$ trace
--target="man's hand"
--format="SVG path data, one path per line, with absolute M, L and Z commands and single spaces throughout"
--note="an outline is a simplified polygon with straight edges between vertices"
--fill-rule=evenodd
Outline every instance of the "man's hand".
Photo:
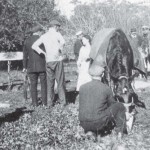
M 27 69 L 23 68 L 22 72 L 25 73 L 23 72 L 27 72 Z
M 46 54 L 43 50 L 41 53 L 40 51 L 40 55 L 44 55 L 46 58 Z

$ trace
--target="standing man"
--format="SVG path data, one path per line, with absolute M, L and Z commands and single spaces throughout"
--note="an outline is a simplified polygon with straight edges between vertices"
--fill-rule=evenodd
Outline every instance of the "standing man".
M 57 82 L 59 100 L 62 101 L 63 104 L 66 105 L 65 85 L 64 74 L 63 62 L 62 59 L 61 52 L 65 43 L 65 41 L 63 37 L 59 31 L 60 27 L 60 23 L 56 20 L 54 20 L 50 22 L 50 26 L 49 30 L 38 39 L 32 46 L 32 47 L 36 52 L 40 54 L 42 53 L 46 56 L 47 68 L 47 81 L 48 93 L 47 91 L 48 101 L 50 106 L 53 106 L 54 102 L 55 94 L 54 90 L 55 78 Z M 44 44 L 46 52 L 43 52 L 41 48 L 40 47 L 41 44 Z
M 80 31 L 76 33 L 76 36 L 77 38 L 74 45 L 74 51 L 76 62 L 78 60 L 80 48 L 83 46 L 82 41 L 83 33 L 84 32 Z
M 31 84 L 31 90 L 32 104 L 34 107 L 38 106 L 37 95 L 38 97 L 37 87 L 38 81 L 38 77 L 40 77 L 41 87 L 41 92 L 42 102 L 45 107 L 47 104 L 47 85 L 46 68 L 46 62 L 45 57 L 44 55 L 40 55 L 35 52 L 32 48 L 33 43 L 41 36 L 42 32 L 42 30 L 40 26 L 36 26 L 30 31 L 32 34 L 25 42 L 24 48 L 23 51 L 23 63 L 24 71 L 27 70 Z M 44 46 L 43 48 L 41 44 L 42 51 L 44 54 Z
M 141 54 L 141 50 L 142 40 L 141 36 L 138 35 L 137 32 L 136 28 L 131 28 L 129 36 L 129 40 L 133 51 L 134 61 L 134 65 L 144 73 L 145 73 L 145 70 L 144 61 Z
M 148 66 L 149 61 L 150 62 L 149 58 L 150 60 L 149 56 L 150 58 L 149 45 L 149 32 L 150 28 L 149 27 L 144 25 L 143 27 L 142 25 L 142 46 L 141 44 L 142 49 L 141 53 L 143 57 L 143 58 L 145 61 L 145 66 L 147 72 Z

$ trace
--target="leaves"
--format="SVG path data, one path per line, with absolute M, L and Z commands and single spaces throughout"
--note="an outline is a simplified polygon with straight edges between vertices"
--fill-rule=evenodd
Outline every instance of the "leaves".
M 12 0 L 11 3 L 8 1 L 0 0 L 0 18 L 1 16 L 0 25 L 1 29 L 0 30 L 0 47 L 1 51 L 20 51 L 20 49 L 19 45 L 22 45 L 26 37 L 26 33 L 31 27 L 37 25 L 35 24 L 40 24 L 43 26 L 49 25 L 48 24 L 50 20 L 55 18 L 59 18 L 59 13 L 55 10 L 54 9 L 55 5 L 54 4 L 54 0 L 41 0 L 43 1 L 35 0 L 28 0 L 24 1 L 20 0 Z

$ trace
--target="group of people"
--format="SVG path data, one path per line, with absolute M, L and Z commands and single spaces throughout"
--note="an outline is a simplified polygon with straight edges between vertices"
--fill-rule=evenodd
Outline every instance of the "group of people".
M 97 65 L 93 66 L 90 65 L 91 38 L 89 35 L 85 34 L 81 31 L 76 34 L 77 40 L 74 45 L 74 50 L 75 58 L 77 63 L 78 71 L 78 78 L 76 90 L 79 94 L 79 115 L 80 125 L 84 128 L 85 132 L 91 131 L 96 133 L 109 125 L 110 122 L 114 122 L 116 126 L 116 130 L 121 137 L 126 131 L 126 123 L 125 108 L 123 104 L 115 101 L 113 97 L 113 93 L 109 87 L 101 82 L 101 80 L 104 70 L 104 68 Z M 53 106 L 55 97 L 54 87 L 55 83 L 55 79 L 57 81 L 58 95 L 60 101 L 65 105 L 67 104 L 66 98 L 64 73 L 62 51 L 65 41 L 63 37 L 59 31 L 61 25 L 58 21 L 54 20 L 50 22 L 50 25 L 48 31 L 44 33 L 44 32 L 40 26 L 35 27 L 30 31 L 32 35 L 25 41 L 23 53 L 24 57 L 23 61 L 24 71 L 27 71 L 30 79 L 31 85 L 31 90 L 32 104 L 34 107 L 38 106 L 37 90 L 38 78 L 40 78 L 41 86 L 41 92 L 42 104 L 47 107 L 47 106 Z M 143 41 L 141 45 L 137 34 L 136 33 L 136 29 L 132 29 L 130 37 L 132 42 L 134 43 L 135 48 L 144 47 Z M 143 32 L 144 38 L 147 38 L 147 33 Z M 141 30 L 146 30 L 145 26 Z M 144 57 L 145 63 L 147 58 Z
M 137 53 L 137 51 L 139 52 L 141 60 L 139 65 L 142 71 L 146 73 L 146 75 L 148 75 L 150 60 L 150 52 L 149 48 L 150 44 L 149 33 L 150 29 L 149 26 L 144 26 L 146 25 L 142 26 L 141 31 L 142 29 L 142 35 L 139 35 L 136 28 L 132 28 L 130 31 L 130 33 L 129 37 L 130 43 L 132 47 L 135 60 L 134 59 L 135 66 L 137 62 L 136 58 L 139 57 Z
M 65 105 L 66 105 L 65 83 L 64 76 L 64 71 L 62 59 L 62 50 L 65 43 L 65 41 L 63 37 L 59 31 L 61 24 L 56 20 L 52 20 L 54 21 L 51 21 L 47 32 L 44 33 L 44 31 L 41 26 L 37 26 L 33 28 L 33 29 L 29 31 L 31 35 L 30 37 L 26 39 L 24 46 L 23 53 L 23 63 L 24 71 L 27 71 L 30 80 L 31 88 L 31 94 L 33 108 L 34 107 L 38 106 L 37 86 L 38 82 L 38 77 L 40 78 L 41 86 L 41 92 L 42 104 L 46 107 L 50 107 L 54 105 L 55 95 L 54 87 L 55 85 L 55 79 L 57 82 L 57 84 L 59 101 Z
M 80 31 L 76 33 L 77 39 L 74 45 L 74 52 L 77 63 L 78 71 L 78 78 L 76 91 L 79 91 L 79 115 L 80 125 L 81 125 L 87 134 L 90 130 L 92 133 L 99 134 L 105 128 L 109 128 L 113 121 L 116 125 L 116 132 L 118 133 L 118 137 L 122 137 L 123 134 L 126 133 L 126 123 L 125 108 L 123 104 L 115 101 L 114 97 L 113 99 L 113 94 L 111 90 L 108 86 L 101 82 L 101 80 L 104 70 L 104 68 L 100 66 L 96 65 L 91 65 L 90 62 L 91 40 L 90 36 L 86 34 L 85 34 L 81 31 Z

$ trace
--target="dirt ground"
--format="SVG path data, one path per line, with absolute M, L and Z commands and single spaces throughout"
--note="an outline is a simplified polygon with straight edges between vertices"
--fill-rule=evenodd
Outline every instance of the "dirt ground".
M 109 135 L 103 137 L 96 143 L 94 137 L 90 137 L 87 135 L 85 135 L 83 129 L 79 126 L 78 115 L 78 99 L 75 104 L 71 103 L 65 108 L 60 104 L 56 104 L 52 109 L 46 109 L 40 106 L 34 109 L 30 106 L 32 100 L 28 99 L 26 102 L 23 98 L 23 91 L 7 92 L 2 92 L 0 96 L 0 102 L 10 104 L 10 108 L 0 108 L 0 150 L 57 150 L 61 149 L 68 150 L 104 150 L 150 150 L 150 78 L 146 81 L 143 79 L 136 79 L 134 84 L 136 93 L 138 94 L 140 100 L 145 103 L 147 109 L 140 108 L 136 108 L 138 113 L 137 112 L 132 132 L 127 135 L 125 135 L 121 141 L 116 141 L 116 136 L 112 133 Z M 71 101 L 75 97 L 75 93 L 70 93 L 69 97 Z

